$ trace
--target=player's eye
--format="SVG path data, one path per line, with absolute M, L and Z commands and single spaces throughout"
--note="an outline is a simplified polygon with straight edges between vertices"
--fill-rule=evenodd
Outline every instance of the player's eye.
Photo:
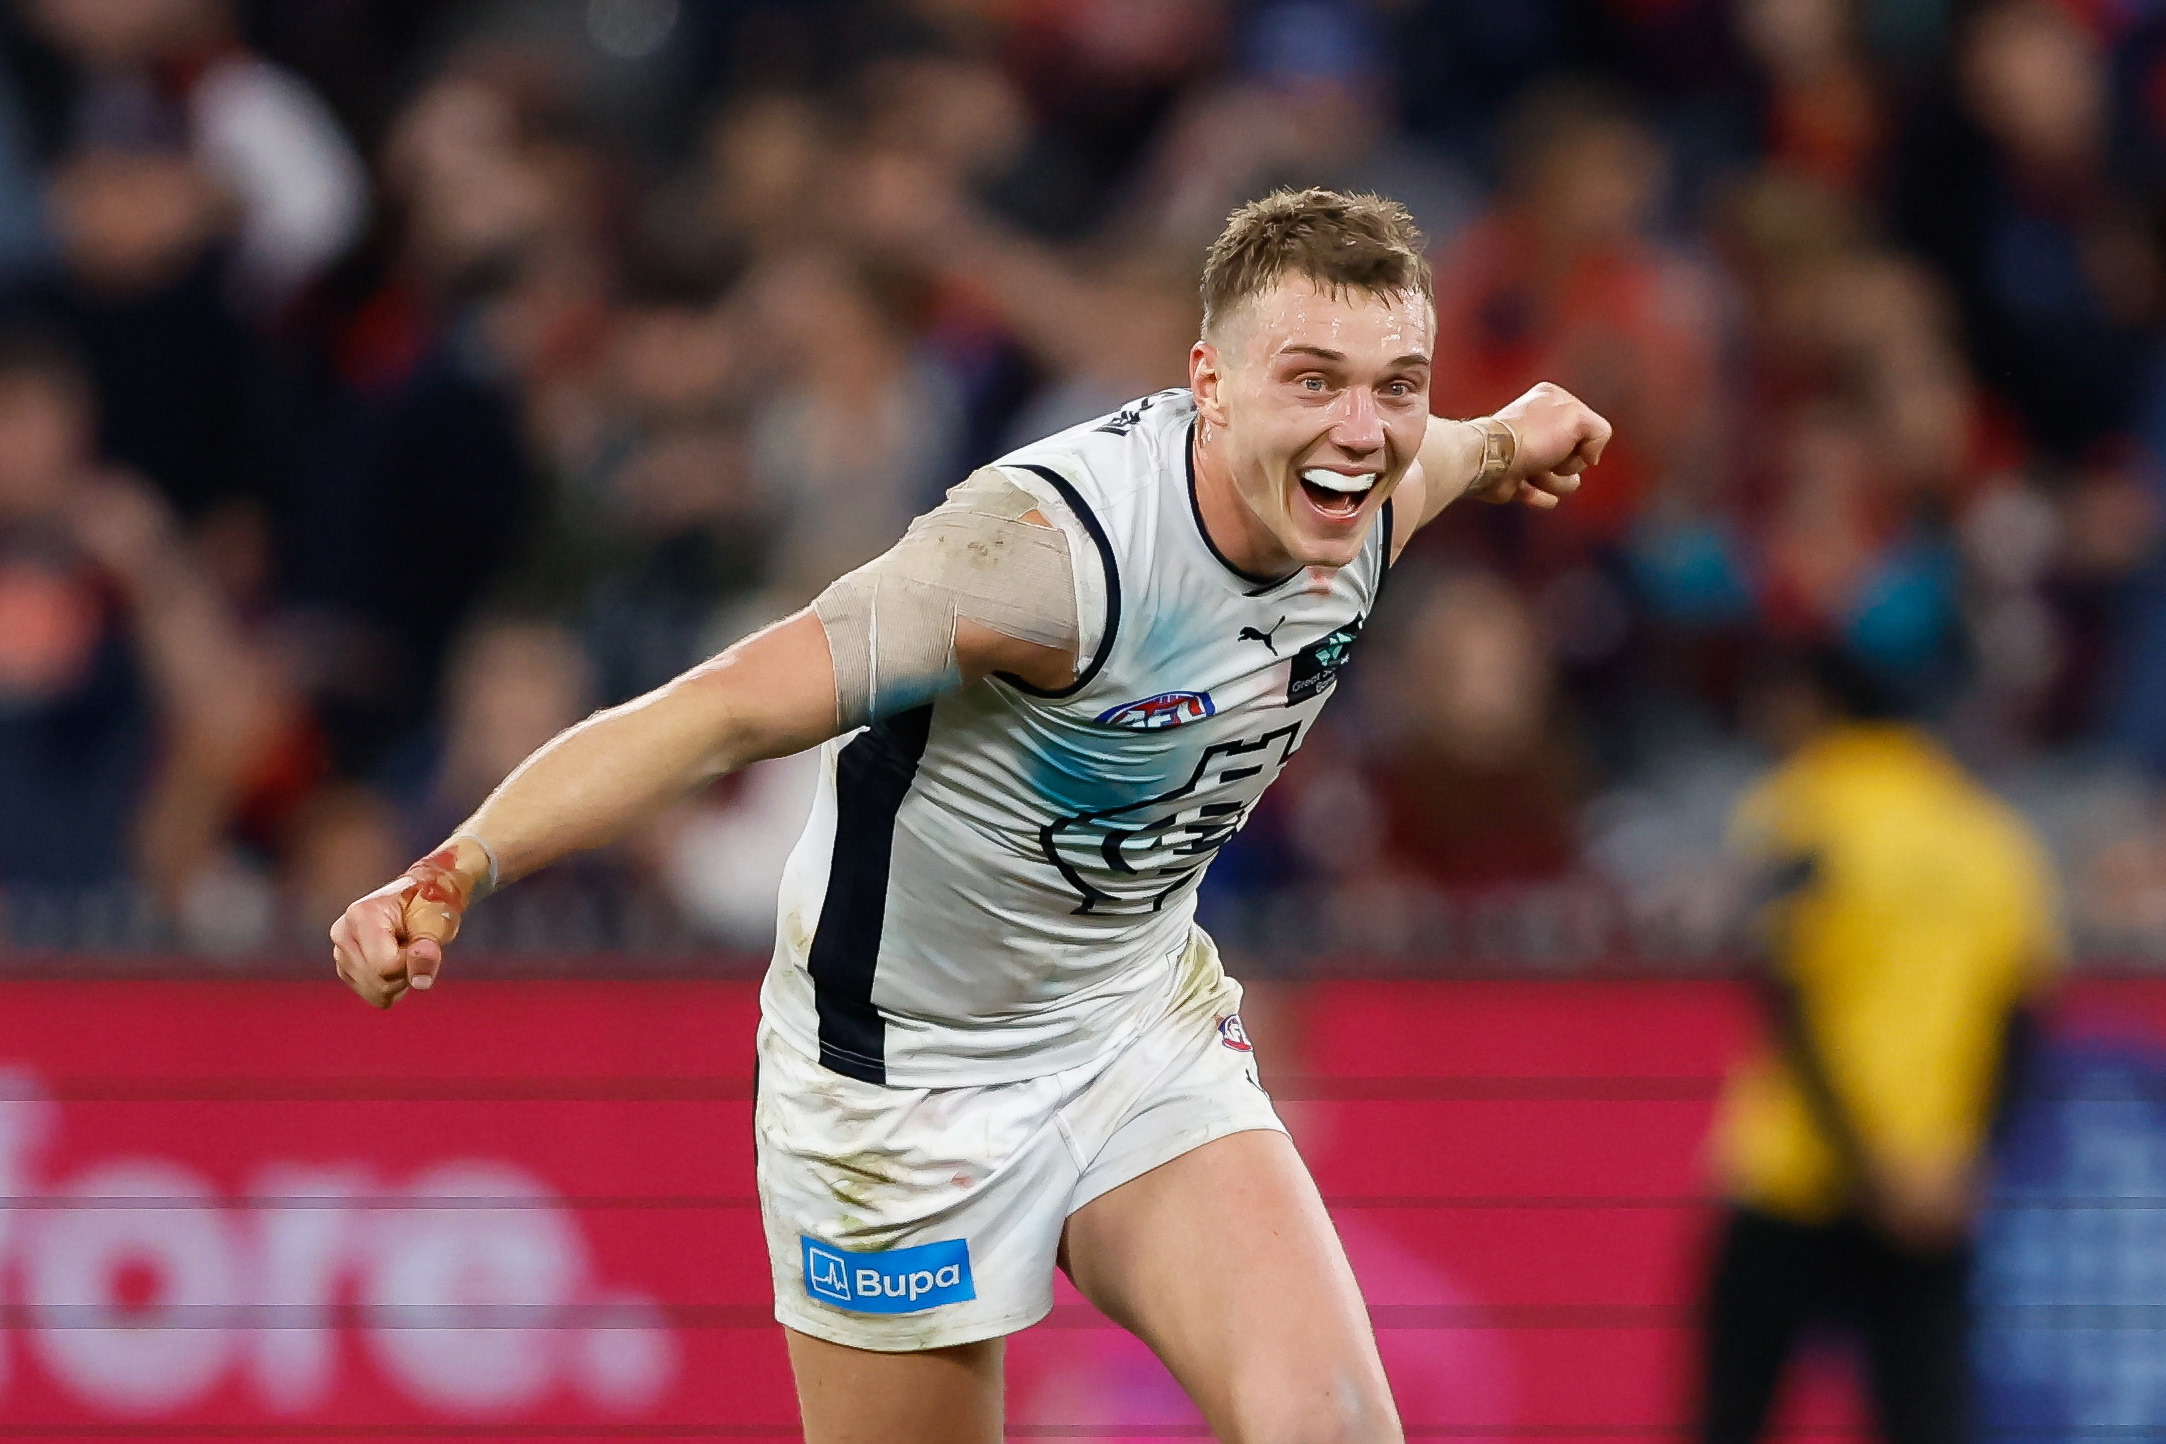
M 1300 378 L 1299 384 L 1304 390 L 1314 393 L 1320 393 L 1326 388 L 1323 378 L 1312 375 Z

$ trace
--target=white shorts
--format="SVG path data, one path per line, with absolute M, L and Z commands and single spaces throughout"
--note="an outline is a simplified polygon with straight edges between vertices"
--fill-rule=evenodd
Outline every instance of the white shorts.
M 1183 960 L 1178 989 L 1164 1012 L 1107 1057 L 1062 1073 L 1000 1085 L 941 1089 L 881 1087 L 830 1072 L 761 1026 L 755 1123 L 759 1191 L 781 1324 L 848 1347 L 894 1352 L 932 1349 L 1004 1335 L 1031 1325 L 1049 1313 L 1060 1237 L 1068 1215 L 1117 1186 L 1219 1137 L 1255 1129 L 1284 1130 L 1263 1088 L 1239 1016 L 1241 987 L 1224 974 L 1210 939 L 1198 931 Z

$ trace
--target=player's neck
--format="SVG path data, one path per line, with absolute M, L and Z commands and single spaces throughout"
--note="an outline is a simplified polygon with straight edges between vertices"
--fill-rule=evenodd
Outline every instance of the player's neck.
M 1195 498 L 1199 519 L 1209 541 L 1220 556 L 1242 572 L 1258 577 L 1273 578 L 1287 576 L 1301 566 L 1284 548 L 1238 490 L 1230 460 L 1214 435 L 1200 429 L 1194 444 Z

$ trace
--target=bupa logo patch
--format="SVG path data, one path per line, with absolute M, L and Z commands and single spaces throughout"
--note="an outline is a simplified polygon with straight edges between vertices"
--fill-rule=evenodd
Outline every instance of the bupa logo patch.
M 1110 709 L 1098 716 L 1099 723 L 1143 730 L 1157 730 L 1176 727 L 1214 715 L 1215 705 L 1207 692 L 1175 691 L 1160 694 Z
M 848 1251 L 801 1236 L 805 1287 L 810 1298 L 855 1312 L 876 1313 L 908 1313 L 976 1298 L 966 1240 L 946 1240 L 908 1248 L 863 1253 Z
M 1248 1053 L 1253 1051 L 1253 1046 L 1248 1037 L 1241 1019 L 1237 1013 L 1224 1016 L 1216 1023 L 1224 1046 L 1239 1052 Z

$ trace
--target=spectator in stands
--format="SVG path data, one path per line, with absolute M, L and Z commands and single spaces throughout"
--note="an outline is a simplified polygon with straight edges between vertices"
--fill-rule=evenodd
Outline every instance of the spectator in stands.
M 1814 181 L 1842 195 L 1864 195 L 1874 180 L 1884 135 L 1886 105 L 1875 88 L 1859 33 L 1859 8 L 1845 0 L 1746 0 L 1735 9 L 1739 38 L 1761 69 L 1761 140 L 1770 167 Z
M 226 202 L 217 183 L 190 150 L 179 109 L 147 103 L 142 109 L 89 112 L 53 173 L 48 208 L 59 264 L 14 289 L 6 309 L 68 334 L 87 359 L 96 382 L 101 450 L 144 474 L 191 521 L 237 504 L 262 508 L 273 495 L 274 431 L 262 408 L 268 367 L 261 343 L 229 303 L 224 262 L 231 236 Z
M 816 97 L 796 92 L 765 91 L 725 107 L 708 128 L 692 224 L 677 229 L 711 237 L 720 247 L 739 255 L 778 254 L 817 236 L 830 208 L 841 202 L 830 185 L 836 162 L 832 117 Z
M 1997 0 L 1969 16 L 1956 54 L 1956 96 L 1925 108 L 1912 126 L 1890 202 L 1900 237 L 1942 267 L 1962 303 L 1980 374 L 1994 378 L 2038 442 L 2059 455 L 2075 458 L 2133 422 L 2155 357 L 2162 291 L 2160 255 L 2142 204 L 2113 170 L 2112 102 L 2107 56 L 2075 9 L 2042 0 Z
M 80 138 L 151 123 L 171 126 L 183 148 L 234 214 L 234 293 L 258 316 L 273 312 L 358 238 L 367 211 L 367 178 L 362 162 L 329 109 L 300 78 L 250 51 L 239 35 L 231 0 L 36 0 L 25 7 L 38 30 L 61 50 L 77 72 L 72 127 Z
M 422 836 L 468 814 L 528 753 L 585 716 L 594 706 L 592 667 L 574 635 L 546 621 L 488 617 L 471 628 L 460 640 L 448 665 L 441 728 L 405 787 L 401 812 L 414 818 L 413 836 Z
M 1200 322 L 1187 257 L 1177 261 L 1145 247 L 1070 253 L 1018 231 L 970 196 L 970 176 L 953 157 L 915 148 L 870 151 L 854 159 L 861 199 L 853 241 L 867 248 L 873 259 L 931 279 L 946 319 L 960 315 L 992 324 L 1028 357 L 1040 382 L 995 440 L 994 454 L 1034 437 L 1105 413 L 1142 394 L 1183 383 L 1180 364 Z
M 701 288 L 689 294 L 653 293 L 634 296 L 618 307 L 606 388 L 599 398 L 608 417 L 605 439 L 591 465 L 559 483 L 588 558 L 569 610 L 578 613 L 603 702 L 614 703 L 651 689 L 766 619 L 756 595 L 769 574 L 771 517 L 751 479 L 745 400 L 754 380 L 742 323 L 730 307 Z
M 1168 122 L 1123 211 L 1104 228 L 1113 235 L 1175 255 L 1202 250 L 1235 206 L 1278 185 L 1321 185 L 1347 193 L 1376 192 L 1406 204 L 1435 254 L 1443 254 L 1478 213 L 1480 201 L 1469 175 L 1443 155 L 1420 144 L 1392 125 L 1393 81 L 1378 39 L 1358 9 L 1308 0 L 1273 0 L 1246 15 L 1238 44 L 1239 64 L 1223 83 L 1199 87 Z
M 19 332 L 0 337 L 0 817 L 0 885 L 82 890 L 142 879 L 165 904 L 179 904 L 194 878 L 223 859 L 233 815 L 278 750 L 294 713 L 269 660 L 249 646 L 182 540 L 171 510 L 141 479 L 101 462 L 94 451 L 95 398 L 83 363 L 49 336 Z
M 330 288 L 321 324 L 327 335 L 321 404 L 295 478 L 286 560 L 291 599 L 314 619 L 319 669 L 310 682 L 342 772 L 362 777 L 427 725 L 449 641 L 510 565 L 534 510 L 537 491 L 524 402 L 548 350 L 531 303 L 548 288 L 582 218 L 563 185 L 567 169 L 548 122 L 554 97 L 518 67 L 484 53 L 423 85 L 402 112 L 387 142 L 386 168 L 395 218 L 382 245 Z
M 1616 421 L 1619 440 L 1605 456 L 1605 483 L 1566 525 L 1575 534 L 1616 535 L 1665 476 L 1689 464 L 1711 429 L 1715 335 L 1714 290 L 1701 266 L 1656 244 L 1649 231 L 1664 184 L 1667 157 L 1658 139 L 1628 106 L 1606 91 L 1572 84 L 1547 84 L 1521 103 L 1506 129 L 1507 177 L 1497 210 L 1437 261 L 1438 340 L 1431 404 L 1439 415 L 1471 416 L 1540 375 L 1552 375 Z
M 1707 1296 L 1704 1399 L 1698 1436 L 1709 1444 L 1741 1444 L 1760 1436 L 1785 1365 L 1809 1327 L 1843 1321 L 1860 1329 L 1883 1430 L 1894 1444 L 1968 1439 L 1970 1240 L 1990 1127 L 2016 1067 L 2021 1019 L 2061 955 L 2053 878 L 2032 833 L 1923 732 L 1892 721 L 1889 693 L 1835 647 L 1770 663 L 1753 695 L 1756 719 L 1788 758 L 1743 801 L 1732 826 L 1737 852 L 1760 899 L 1771 1041 L 1728 1088 L 1715 1135 L 1721 1180 L 1730 1202 Z
M 1553 879 L 1572 870 L 1582 750 L 1560 723 L 1553 661 L 1533 611 L 1516 591 L 1494 573 L 1470 571 L 1434 582 L 1393 604 L 1410 608 L 1392 627 L 1396 641 L 1363 686 L 1383 693 L 1374 709 L 1376 737 L 1366 773 L 1383 822 L 1386 858 L 1429 887 L 1462 888 Z
M 745 281 L 752 326 L 774 363 L 774 389 L 755 420 L 752 436 L 752 481 L 776 518 L 772 574 L 782 611 L 807 602 L 825 579 L 870 560 L 964 473 L 958 453 L 964 418 L 960 391 L 937 359 L 921 351 L 848 254 L 827 250 L 770 259 Z
M 1765 625 L 1778 636 L 1838 635 L 1891 685 L 1899 685 L 1913 707 L 1944 703 L 1951 689 L 1958 621 L 1955 562 L 1944 537 L 1915 523 L 1885 474 L 1865 419 L 1847 408 L 1819 407 L 1795 416 L 1786 432 L 1787 452 L 1762 540 L 1764 588 L 1761 604 Z

